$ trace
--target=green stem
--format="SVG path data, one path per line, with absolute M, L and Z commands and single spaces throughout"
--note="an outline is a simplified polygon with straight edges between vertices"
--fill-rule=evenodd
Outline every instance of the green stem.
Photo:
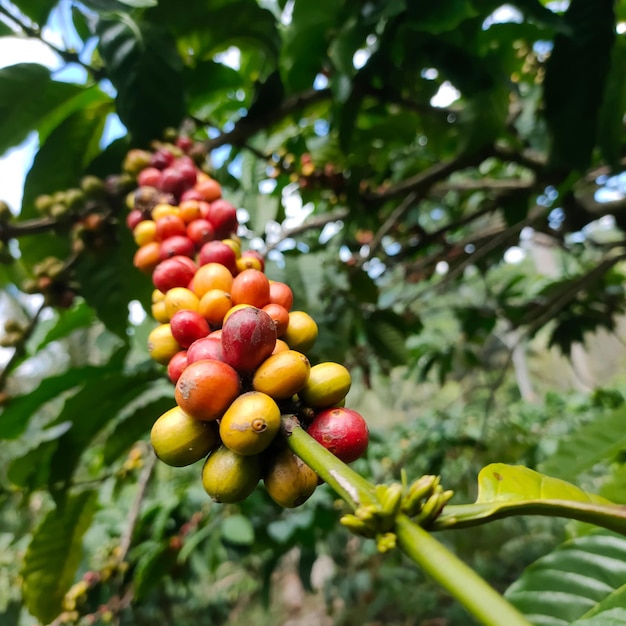
M 449 551 L 429 533 L 413 522 L 406 515 L 400 514 L 396 519 L 395 530 L 399 548 L 431 577 L 461 603 L 469 612 L 486 626 L 530 626 L 529 622 L 509 603 L 473 570 Z
M 430 534 L 403 514 L 399 514 L 396 519 L 395 531 L 400 549 L 430 576 L 443 587 L 473 615 L 486 626 L 530 626 L 523 616 L 474 571 L 449 551 Z M 309 466 L 355 510 L 361 505 L 379 504 L 375 494 L 375 487 L 307 434 L 299 425 L 295 416 L 282 417 L 282 431 L 289 448 Z
M 376 504 L 377 500 L 374 494 L 374 486 L 340 460 L 306 433 L 300 426 L 296 418 L 292 416 L 282 417 L 282 430 L 289 448 L 317 473 L 332 489 L 354 509 L 362 505 Z

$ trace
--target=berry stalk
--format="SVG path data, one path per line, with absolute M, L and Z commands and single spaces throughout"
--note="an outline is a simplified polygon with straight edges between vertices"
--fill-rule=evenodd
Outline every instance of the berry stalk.
M 480 576 L 446 548 L 428 532 L 404 514 L 400 513 L 395 516 L 394 531 L 399 549 L 432 578 L 444 588 L 474 616 L 486 626 L 530 626 L 526 619 Z M 373 504 L 381 506 L 375 495 L 376 488 L 317 442 L 300 427 L 295 418 L 283 418 L 282 428 L 288 447 L 328 483 L 331 488 L 354 509 Z

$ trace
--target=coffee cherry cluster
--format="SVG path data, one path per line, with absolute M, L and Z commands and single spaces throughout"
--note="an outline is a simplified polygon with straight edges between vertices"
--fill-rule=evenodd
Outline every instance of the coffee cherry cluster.
M 326 362 L 311 366 L 307 353 L 317 340 L 318 326 L 307 312 L 292 310 L 293 292 L 287 284 L 267 279 L 262 255 L 252 250 L 241 252 L 236 208 L 222 197 L 220 184 L 196 166 L 189 154 L 195 144 L 181 139 L 175 145 L 159 146 L 155 152 L 130 151 L 124 168 L 136 176 L 139 187 L 126 198 L 130 211 L 126 221 L 139 247 L 134 257 L 135 266 L 153 278 L 152 313 L 158 324 L 149 335 L 148 347 L 151 358 L 167 367 L 167 373 L 175 388 L 176 406 L 157 419 L 151 431 L 151 442 L 157 457 L 171 466 L 185 466 L 206 458 L 202 471 L 203 487 L 216 502 L 240 502 L 254 490 L 261 478 L 270 497 L 281 506 L 294 507 L 307 500 L 320 482 L 317 474 L 286 447 L 279 435 L 282 414 L 296 414 L 311 436 L 345 462 L 352 462 L 366 451 L 369 433 L 362 415 L 342 405 L 352 383 L 348 370 L 338 363 Z

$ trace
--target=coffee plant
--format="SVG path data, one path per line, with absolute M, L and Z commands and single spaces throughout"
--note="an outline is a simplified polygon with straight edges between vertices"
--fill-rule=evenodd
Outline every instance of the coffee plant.
M 0 4 L 0 46 L 35 41 L 54 55 L 54 66 L 21 61 L 0 68 L 1 153 L 36 135 L 38 145 L 18 201 L 0 203 L 0 261 L 3 368 L 0 374 L 0 436 L 5 463 L 0 474 L 0 562 L 0 621 L 7 626 L 153 622 L 242 621 L 234 595 L 269 598 L 272 576 L 295 552 L 301 580 L 307 585 L 325 544 L 339 570 L 328 599 L 347 601 L 346 622 L 387 616 L 400 622 L 441 617 L 440 608 L 413 606 L 407 587 L 396 587 L 401 572 L 411 589 L 428 578 L 443 591 L 428 591 L 455 619 L 495 626 L 537 624 L 626 625 L 623 394 L 613 380 L 592 381 L 583 397 L 551 392 L 538 404 L 549 383 L 532 379 L 524 365 L 526 347 L 553 346 L 576 361 L 582 343 L 610 331 L 615 345 L 626 303 L 623 163 L 626 3 L 609 0 L 557 3 L 523 0 L 506 5 L 465 0 L 439 3 L 224 0 L 183 6 L 170 0 L 14 0 Z M 385 610 L 368 601 L 361 579 L 384 578 Z M 552 518 L 570 519 L 568 540 L 552 551 L 556 538 Z M 490 528 L 505 528 L 520 544 L 498 546 Z M 619 357 L 613 344 L 601 355 L 609 372 Z M 511 251 L 526 257 L 520 264 L 510 262 Z

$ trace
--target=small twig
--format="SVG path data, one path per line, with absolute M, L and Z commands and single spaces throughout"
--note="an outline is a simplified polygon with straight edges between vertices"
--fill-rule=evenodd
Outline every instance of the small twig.
M 417 192 L 413 191 L 407 195 L 401 203 L 396 207 L 377 231 L 372 239 L 367 253 L 358 258 L 357 265 L 360 266 L 373 256 L 379 249 L 384 238 L 394 227 L 397 223 L 418 200 L 420 196 Z
M 571 301 L 581 290 L 590 285 L 594 284 L 596 280 L 605 274 L 609 269 L 622 260 L 626 259 L 626 254 L 622 253 L 611 258 L 605 259 L 598 265 L 589 272 L 571 283 L 565 290 L 550 302 L 550 304 L 537 316 L 530 320 L 522 320 L 518 326 L 526 326 L 522 335 L 529 338 L 541 327 L 555 317 L 564 308 L 568 305 Z
M 89 72 L 97 82 L 107 76 L 103 70 L 104 69 L 96 68 L 82 61 L 79 54 L 74 51 L 60 48 L 43 37 L 41 28 L 37 25 L 32 25 L 26 24 L 23 20 L 9 12 L 6 8 L 0 5 L 0 14 L 12 22 L 20 30 L 22 34 L 29 38 L 33 38 L 39 40 L 51 50 L 57 54 L 67 63 L 74 63 L 79 65 Z
M 45 217 L 18 222 L 4 222 L 0 223 L 0 240 L 5 241 L 27 235 L 37 234 L 55 229 L 60 226 L 62 222 L 55 218 Z
M 254 118 L 243 117 L 236 122 L 234 128 L 227 132 L 223 132 L 215 138 L 206 140 L 204 145 L 209 152 L 224 145 L 234 145 L 242 147 L 253 136 L 258 132 L 276 123 L 291 114 L 310 105 L 331 98 L 331 89 L 323 89 L 319 90 L 311 89 L 286 98 L 281 104 L 272 111 Z
M 266 254 L 272 250 L 276 249 L 281 243 L 287 239 L 311 230 L 322 228 L 327 224 L 345 219 L 349 214 L 349 209 L 340 209 L 328 214 L 319 215 L 305 221 L 301 224 L 292 228 L 283 230 L 279 239 L 271 244 L 267 245 L 265 252 Z
M 382 191 L 365 196 L 364 200 L 369 203 L 378 203 L 385 202 L 413 191 L 419 193 L 424 193 L 437 183 L 444 180 L 452 174 L 466 168 L 479 164 L 492 154 L 492 146 L 471 154 L 462 154 L 448 161 L 437 163 L 413 176 L 388 187 Z
M 36 311 L 26 327 L 24 328 L 20 342 L 15 347 L 13 353 L 0 373 L 0 390 L 4 389 L 10 372 L 18 360 L 23 354 L 25 345 L 28 340 L 34 331 L 41 315 L 47 305 L 44 301 Z
M 146 459 L 145 464 L 139 477 L 137 492 L 134 500 L 128 514 L 125 528 L 120 540 L 120 561 L 124 561 L 130 548 L 134 531 L 138 520 L 142 504 L 147 492 L 149 484 L 157 459 L 154 454 L 149 454 Z

